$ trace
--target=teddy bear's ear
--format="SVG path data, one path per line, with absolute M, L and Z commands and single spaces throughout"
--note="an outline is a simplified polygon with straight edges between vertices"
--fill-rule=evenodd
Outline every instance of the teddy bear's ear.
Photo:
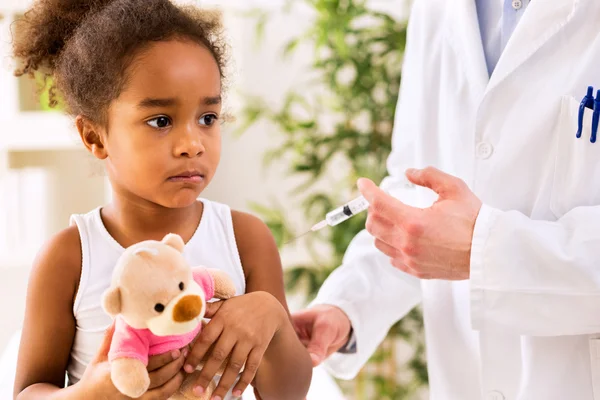
M 142 248 L 137 248 L 133 253 L 133 255 L 139 256 L 147 259 L 151 259 L 154 256 L 160 255 L 158 249 L 149 247 L 140 247 Z
M 105 291 L 103 295 L 102 302 L 103 309 L 113 318 L 121 312 L 121 295 L 119 287 L 111 287 Z
M 165 244 L 170 246 L 174 248 L 180 252 L 183 252 L 185 244 L 183 240 L 179 235 L 171 233 L 169 233 L 163 238 L 162 242 Z

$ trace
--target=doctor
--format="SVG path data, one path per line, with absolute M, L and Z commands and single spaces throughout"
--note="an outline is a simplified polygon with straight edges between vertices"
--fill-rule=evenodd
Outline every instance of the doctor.
M 349 247 L 342 266 L 326 281 L 312 307 L 293 316 L 297 330 L 317 364 L 326 358 L 327 369 L 340 378 L 352 379 L 395 322 L 420 303 L 424 308 L 431 400 L 600 400 L 600 141 L 591 143 L 593 112 L 586 108 L 582 120 L 582 136 L 577 138 L 579 106 L 588 86 L 600 87 L 600 0 L 416 0 L 411 16 L 392 151 L 388 161 L 389 175 L 378 188 L 371 181 L 361 180 L 358 187 L 371 203 L 366 231 L 360 232 Z M 600 112 L 600 98 L 595 107 Z

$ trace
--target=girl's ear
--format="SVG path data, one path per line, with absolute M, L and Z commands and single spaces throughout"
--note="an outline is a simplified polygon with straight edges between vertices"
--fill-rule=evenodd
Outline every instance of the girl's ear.
M 101 160 L 106 159 L 108 155 L 104 144 L 104 140 L 101 134 L 101 128 L 87 118 L 81 115 L 78 115 L 75 122 L 81 139 L 86 148 L 97 158 Z

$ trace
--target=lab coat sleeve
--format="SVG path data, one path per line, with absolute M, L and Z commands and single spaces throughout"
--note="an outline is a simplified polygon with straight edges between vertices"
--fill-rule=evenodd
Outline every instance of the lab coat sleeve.
M 325 367 L 331 374 L 341 379 L 353 379 L 376 349 L 392 325 L 399 320 L 421 301 L 421 293 L 419 280 L 392 267 L 388 257 L 375 248 L 372 236 L 363 230 L 354 239 L 346 252 L 342 266 L 336 269 L 325 282 L 312 305 L 325 304 L 337 306 L 345 312 L 351 323 L 356 339 L 356 352 L 351 354 L 335 353 L 326 360 Z
M 574 208 L 556 222 L 532 220 L 517 211 L 500 211 L 484 204 L 476 221 L 472 243 L 471 258 L 471 316 L 473 328 L 478 330 L 491 329 L 502 330 L 522 335 L 544 336 L 575 335 L 597 333 L 600 329 L 600 206 Z
M 383 180 L 380 186 L 384 191 L 408 205 L 419 206 L 418 189 L 406 178 L 405 171 L 409 168 L 418 168 L 423 167 L 415 156 L 418 151 L 418 135 L 422 134 L 422 128 L 416 125 L 419 121 L 413 116 L 419 114 L 422 108 L 428 107 L 430 103 L 429 97 L 431 81 L 412 78 L 419 77 L 422 73 L 423 65 L 427 65 L 429 75 L 433 77 L 440 75 L 439 65 L 427 59 L 426 55 L 422 53 L 422 49 L 428 47 L 427 43 L 431 41 L 430 34 L 424 27 L 424 20 L 432 16 L 432 12 L 427 9 L 424 1 L 415 1 L 412 8 L 407 29 L 407 40 L 404 55 L 402 70 L 402 80 L 397 103 L 392 138 L 392 150 L 387 160 L 388 175 Z

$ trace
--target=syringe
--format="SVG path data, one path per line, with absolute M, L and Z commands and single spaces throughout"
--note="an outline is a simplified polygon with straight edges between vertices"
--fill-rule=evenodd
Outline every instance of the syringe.
M 312 226 L 311 231 L 317 231 L 327 226 L 335 226 L 357 214 L 368 209 L 369 204 L 363 196 L 361 196 L 326 214 L 325 219 Z
M 368 209 L 369 205 L 368 201 L 362 196 L 361 196 L 341 206 L 326 214 L 325 219 L 312 226 L 310 230 L 286 242 L 286 244 L 303 236 L 311 232 L 317 231 L 327 226 L 335 226 L 355 215 L 363 211 Z

